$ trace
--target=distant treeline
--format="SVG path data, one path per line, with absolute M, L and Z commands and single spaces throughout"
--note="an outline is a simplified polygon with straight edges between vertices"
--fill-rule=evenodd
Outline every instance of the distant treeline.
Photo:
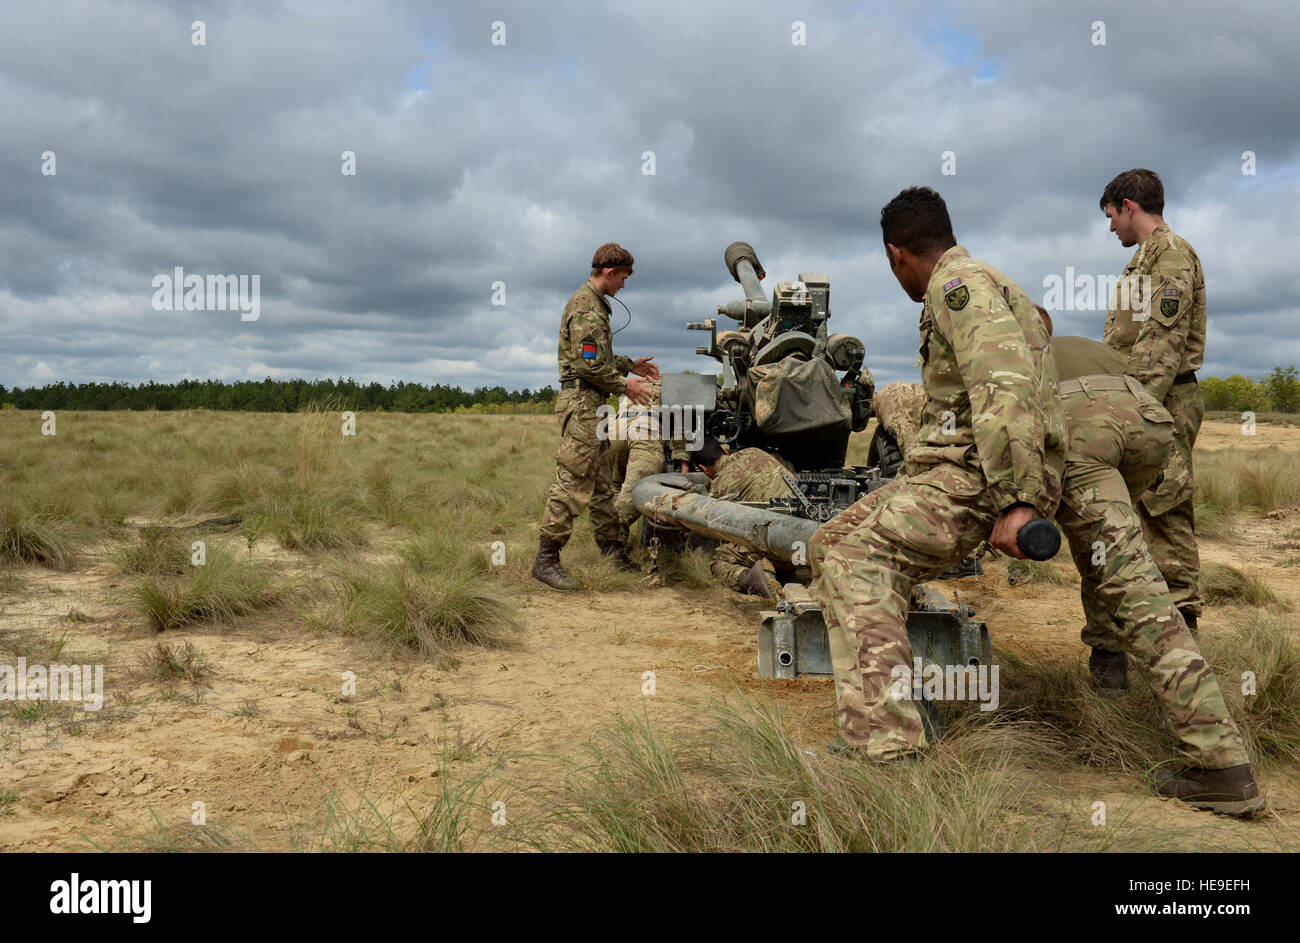
M 362 385 L 350 379 L 301 380 L 276 380 L 269 378 L 262 381 L 183 380 L 176 383 L 58 383 L 37 387 L 7 389 L 0 384 L 0 401 L 5 408 L 67 410 L 174 410 L 199 409 L 268 412 L 295 412 L 305 410 L 311 403 L 328 403 L 333 407 L 358 411 L 441 412 L 544 412 L 552 410 L 557 393 L 550 387 L 512 391 L 499 387 L 479 387 L 471 392 L 443 384 L 395 383 L 387 386 L 377 383 Z
M 177 383 L 59 383 L 38 387 L 7 389 L 0 384 L 0 401 L 5 408 L 89 410 L 167 410 L 200 409 L 269 412 L 297 412 L 313 403 L 327 403 L 340 409 L 409 412 L 551 412 L 558 392 L 551 387 L 511 391 L 499 386 L 475 388 L 471 393 L 450 385 L 400 382 L 385 386 L 377 382 L 361 385 L 351 379 L 279 380 L 268 378 L 262 381 L 183 380 Z M 1300 413 L 1300 374 L 1295 366 L 1274 368 L 1271 374 L 1260 380 L 1234 375 L 1224 379 L 1205 377 L 1200 382 L 1206 410 Z
M 1206 409 L 1263 412 L 1271 411 L 1289 413 L 1300 412 L 1300 376 L 1295 366 L 1273 368 L 1273 372 L 1261 380 L 1235 375 L 1222 379 L 1213 377 L 1201 379 L 1200 384 Z

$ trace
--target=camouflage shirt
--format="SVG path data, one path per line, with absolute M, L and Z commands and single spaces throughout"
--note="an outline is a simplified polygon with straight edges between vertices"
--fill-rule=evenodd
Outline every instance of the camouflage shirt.
M 920 324 L 922 377 L 927 398 L 916 445 L 907 453 L 909 477 L 950 461 L 981 472 L 998 509 L 1022 501 L 1044 516 L 1051 516 L 1059 499 L 1066 444 L 1065 422 L 1057 389 L 1056 367 L 1049 354 L 1049 338 L 1034 304 L 1020 286 L 987 263 L 971 258 L 963 246 L 955 246 L 940 256 L 927 287 Z
M 749 448 L 723 456 L 718 460 L 717 473 L 710 486 L 710 496 L 719 499 L 743 502 L 765 503 L 772 498 L 789 496 L 791 492 L 783 477 L 786 469 L 775 457 L 759 448 Z
M 1161 223 L 1138 248 L 1116 285 L 1103 334 L 1104 342 L 1128 358 L 1127 373 L 1138 378 L 1157 401 L 1163 402 L 1177 376 L 1202 368 L 1207 328 L 1205 284 L 1201 263 L 1192 246 Z
M 626 390 L 626 375 L 634 365 L 629 357 L 613 355 L 609 318 L 611 310 L 607 301 L 588 281 L 572 295 L 565 307 L 560 326 L 558 353 L 559 375 L 561 382 L 580 379 L 588 381 L 606 392 L 621 394 Z

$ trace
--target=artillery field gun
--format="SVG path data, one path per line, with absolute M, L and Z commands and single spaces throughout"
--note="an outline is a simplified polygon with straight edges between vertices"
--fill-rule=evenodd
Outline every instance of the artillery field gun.
M 807 544 L 818 528 L 857 500 L 891 480 L 902 460 L 891 440 L 878 434 L 869 450 L 874 466 L 844 468 L 850 434 L 867 428 L 875 382 L 864 365 L 865 347 L 857 337 L 828 333 L 830 285 L 826 275 L 802 272 L 796 282 L 778 282 L 769 301 L 759 284 L 764 272 L 752 247 L 740 241 L 728 246 L 724 257 L 729 273 L 744 289 L 745 299 L 718 306 L 717 313 L 740 323 L 737 328 L 719 331 L 716 318 L 686 325 L 691 330 L 710 331 L 710 343 L 696 350 L 722 364 L 721 377 L 691 374 L 663 375 L 663 409 L 703 410 L 705 430 L 735 451 L 757 446 L 792 465 L 791 494 L 761 507 L 709 498 L 707 475 L 668 473 L 646 478 L 633 490 L 633 501 L 648 521 L 738 543 L 797 566 L 806 562 Z M 800 583 L 789 583 L 776 610 L 765 612 L 758 634 L 760 676 L 782 678 L 832 674 L 827 637 L 820 606 Z M 986 625 L 973 619 L 975 611 L 922 584 L 913 591 L 907 629 L 916 657 L 938 666 L 976 666 L 991 663 L 991 645 Z M 943 578 L 980 575 L 979 563 L 971 560 L 952 568 Z

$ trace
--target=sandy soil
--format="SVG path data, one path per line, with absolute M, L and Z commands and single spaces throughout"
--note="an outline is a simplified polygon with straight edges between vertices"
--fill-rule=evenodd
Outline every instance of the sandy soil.
M 168 643 L 191 641 L 204 652 L 214 672 L 199 684 L 155 682 L 140 664 L 160 638 L 126 613 L 116 570 L 102 560 L 70 574 L 25 567 L 0 586 L 0 655 L 44 662 L 70 624 L 74 630 L 58 661 L 105 664 L 108 700 L 97 715 L 59 706 L 26 723 L 0 714 L 0 784 L 19 794 L 0 815 L 0 849 L 69 850 L 112 844 L 115 833 L 139 831 L 154 817 L 170 828 L 190 822 L 194 803 L 203 802 L 209 822 L 231 826 L 266 848 L 288 847 L 291 827 L 304 825 L 330 793 L 347 796 L 353 790 L 418 809 L 433 798 L 446 765 L 550 750 L 575 751 L 606 725 L 615 710 L 640 711 L 667 725 L 690 723 L 693 698 L 739 687 L 774 692 L 794 730 L 817 750 L 835 730 L 829 681 L 762 682 L 756 675 L 755 634 L 763 603 L 715 588 L 695 593 L 678 586 L 564 596 L 527 581 L 518 590 L 524 637 L 517 649 L 461 652 L 458 665 L 437 665 L 375 649 L 359 640 L 312 632 L 294 612 L 264 613 L 227 626 L 171 631 L 160 637 Z M 1032 581 L 1009 586 L 1004 565 L 994 561 L 983 578 L 944 584 L 979 611 L 999 647 L 1083 658 L 1077 586 Z M 1275 565 L 1292 552 L 1275 547 L 1281 533 L 1300 525 L 1300 517 L 1282 513 L 1272 520 L 1249 520 L 1233 542 L 1203 543 L 1203 557 L 1258 571 L 1281 596 L 1300 602 L 1300 568 Z M 1150 805 L 1153 823 L 1203 827 L 1209 817 L 1127 792 L 1123 781 L 1083 772 L 1055 783 L 1063 795 Z M 1235 425 L 1212 423 L 1201 432 L 1203 448 L 1300 447 L 1300 430 L 1259 426 L 1259 436 L 1245 441 Z M 1267 783 L 1277 813 L 1296 825 L 1300 797 L 1293 782 Z M 1202 625 L 1209 634 L 1222 624 L 1223 611 L 1210 609 Z M 343 694 L 343 673 L 356 673 L 355 696 Z M 655 696 L 642 695 L 643 673 L 655 675 Z M 1215 827 L 1232 831 L 1251 826 L 1215 818 Z M 92 621 L 68 622 L 70 611 Z

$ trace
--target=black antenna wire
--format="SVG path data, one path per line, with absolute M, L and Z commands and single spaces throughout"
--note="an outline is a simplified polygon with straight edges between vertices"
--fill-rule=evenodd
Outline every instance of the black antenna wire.
M 628 318 L 627 322 L 618 329 L 612 332 L 611 337 L 615 335 L 628 326 L 629 326 L 632 319 L 632 315 L 629 308 L 619 299 L 615 295 L 611 295 L 610 297 L 624 307 L 627 312 Z

